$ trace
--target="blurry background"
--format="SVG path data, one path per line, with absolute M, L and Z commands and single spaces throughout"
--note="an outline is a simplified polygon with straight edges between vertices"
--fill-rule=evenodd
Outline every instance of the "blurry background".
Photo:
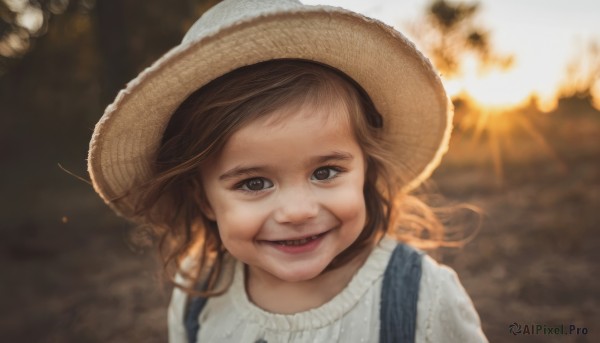
M 600 236 L 600 44 L 599 3 L 592 0 L 552 1 L 488 1 L 472 2 L 415 0 L 397 1 L 304 1 L 311 4 L 320 3 L 342 6 L 376 17 L 410 36 L 439 69 L 457 109 L 450 152 L 433 178 L 439 192 L 449 199 L 478 205 L 486 214 L 479 235 L 462 249 L 443 251 L 439 258 L 456 269 L 480 314 L 484 330 L 492 342 L 512 340 L 509 324 L 575 325 L 589 328 L 588 336 L 527 336 L 527 342 L 598 341 Z M 166 309 L 170 290 L 158 277 L 160 270 L 152 248 L 142 249 L 131 242 L 131 225 L 113 215 L 87 184 L 61 170 L 60 166 L 87 179 L 86 164 L 87 146 L 95 123 L 121 87 L 178 42 L 195 19 L 217 1 L 49 0 L 0 0 L 0 267 L 0 342 L 166 342 Z

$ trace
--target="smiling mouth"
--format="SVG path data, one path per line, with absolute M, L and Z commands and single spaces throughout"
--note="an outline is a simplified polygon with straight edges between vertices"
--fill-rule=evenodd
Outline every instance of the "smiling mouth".
M 267 241 L 267 242 L 275 244 L 282 246 L 301 246 L 309 243 L 313 241 L 318 239 L 328 233 L 330 231 L 327 231 L 320 234 L 310 236 L 295 240 L 285 240 L 271 241 Z

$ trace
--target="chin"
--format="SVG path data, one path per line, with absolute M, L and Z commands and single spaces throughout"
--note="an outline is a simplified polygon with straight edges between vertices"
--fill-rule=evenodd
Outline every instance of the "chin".
M 326 268 L 328 264 L 321 266 L 316 266 L 312 268 L 298 268 L 300 269 L 292 268 L 288 269 L 279 273 L 275 274 L 279 279 L 283 281 L 292 283 L 293 282 L 299 282 L 308 281 L 313 279 L 321 275 Z

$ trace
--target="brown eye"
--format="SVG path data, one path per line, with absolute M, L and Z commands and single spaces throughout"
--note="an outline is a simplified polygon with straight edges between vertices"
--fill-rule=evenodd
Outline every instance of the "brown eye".
M 322 181 L 327 182 L 339 176 L 338 174 L 345 172 L 345 169 L 343 169 L 339 167 L 330 166 L 328 167 L 323 167 L 316 169 L 313 173 L 311 177 L 312 180 Z
M 254 192 L 263 190 L 269 188 L 273 187 L 272 183 L 266 179 L 262 178 L 253 178 L 245 181 L 241 184 L 240 189 L 247 191 L 252 191 Z
M 316 170 L 313 175 L 316 180 L 325 180 L 329 178 L 330 176 L 330 168 L 320 168 Z
M 260 179 L 252 179 L 248 181 L 247 180 L 246 186 L 247 184 L 248 189 L 253 190 L 259 190 L 264 188 L 264 180 Z

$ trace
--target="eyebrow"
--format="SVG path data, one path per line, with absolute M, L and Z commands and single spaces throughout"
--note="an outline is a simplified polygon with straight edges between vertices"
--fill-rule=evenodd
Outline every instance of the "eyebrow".
M 243 177 L 248 177 L 253 176 L 268 169 L 267 166 L 253 166 L 249 167 L 241 166 L 237 166 L 227 171 L 219 176 L 219 180 L 223 181 Z M 309 164 L 321 164 L 333 161 L 350 161 L 354 159 L 354 156 L 347 152 L 335 151 L 327 155 L 317 156 L 310 159 Z
M 349 161 L 353 160 L 354 156 L 347 152 L 335 151 L 330 154 L 322 156 L 317 156 L 313 158 L 311 158 L 311 164 L 320 164 L 332 161 Z
M 223 174 L 219 176 L 219 180 L 224 181 L 231 179 L 236 179 L 242 177 L 246 177 L 253 176 L 260 172 L 265 170 L 267 168 L 263 166 L 249 167 L 239 166 L 229 170 Z

